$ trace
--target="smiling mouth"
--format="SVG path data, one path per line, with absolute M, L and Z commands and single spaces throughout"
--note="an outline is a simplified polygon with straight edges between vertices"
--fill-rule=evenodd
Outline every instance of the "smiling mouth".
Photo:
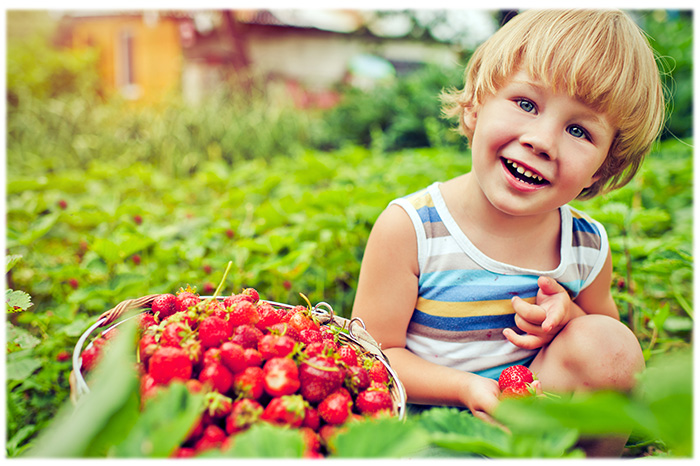
M 534 185 L 542 185 L 550 183 L 541 176 L 533 172 L 529 169 L 523 166 L 519 165 L 515 162 L 509 159 L 501 158 L 504 165 L 515 178 L 523 182 Z

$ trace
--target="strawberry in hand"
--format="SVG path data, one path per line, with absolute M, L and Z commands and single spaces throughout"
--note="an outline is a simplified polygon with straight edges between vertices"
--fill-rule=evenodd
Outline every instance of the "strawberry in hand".
M 522 398 L 535 395 L 540 382 L 535 382 L 535 378 L 533 374 L 526 366 L 520 365 L 515 365 L 507 368 L 502 371 L 499 377 L 499 388 L 501 391 L 501 398 Z

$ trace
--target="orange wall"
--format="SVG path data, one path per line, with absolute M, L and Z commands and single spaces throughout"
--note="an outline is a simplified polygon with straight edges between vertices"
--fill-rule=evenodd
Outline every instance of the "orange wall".
M 123 42 L 118 39 L 126 30 L 133 37 L 132 44 L 133 81 L 140 90 L 140 96 L 137 100 L 147 102 L 157 102 L 168 94 L 179 90 L 183 59 L 180 43 L 178 25 L 174 19 L 160 17 L 152 24 L 147 24 L 141 16 L 115 16 L 105 17 L 77 18 L 73 25 L 73 46 L 93 45 L 98 47 L 101 52 L 99 71 L 106 92 L 118 92 L 118 76 L 124 72 L 122 63 L 118 62 L 119 48 L 123 48 Z

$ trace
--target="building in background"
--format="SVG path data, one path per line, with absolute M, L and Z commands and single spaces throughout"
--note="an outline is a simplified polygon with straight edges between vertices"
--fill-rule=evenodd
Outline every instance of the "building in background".
M 127 99 L 150 103 L 176 93 L 191 102 L 197 102 L 233 76 L 256 76 L 272 82 L 281 82 L 299 106 L 329 106 L 334 104 L 332 89 L 342 82 L 366 87 L 397 74 L 402 74 L 428 63 L 449 66 L 459 64 L 465 49 L 469 50 L 495 30 L 494 14 L 476 10 L 367 11 L 363 10 L 262 10 L 164 11 L 74 11 L 61 13 L 56 38 L 58 44 L 71 47 L 96 46 L 100 52 L 99 73 L 103 89 L 108 93 L 118 93 Z

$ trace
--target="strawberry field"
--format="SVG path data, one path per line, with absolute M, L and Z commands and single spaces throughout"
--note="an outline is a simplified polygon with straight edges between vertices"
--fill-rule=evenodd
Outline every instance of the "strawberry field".
M 90 392 L 77 406 L 69 401 L 73 350 L 82 333 L 103 313 L 124 300 L 155 294 L 173 294 L 189 284 L 200 295 L 232 296 L 252 287 L 266 300 L 304 307 L 326 301 L 338 316 L 349 318 L 364 247 L 373 222 L 391 199 L 470 170 L 469 152 L 438 114 L 436 92 L 460 74 L 454 70 L 428 70 L 422 75 L 405 78 L 376 94 L 346 90 L 346 100 L 336 110 L 301 112 L 286 101 L 271 105 L 263 86 L 243 94 L 228 90 L 196 108 L 173 99 L 159 107 L 143 108 L 99 97 L 92 54 L 52 50 L 39 40 L 8 45 L 8 88 L 6 210 L 6 457 L 169 457 L 184 443 L 203 413 L 207 394 L 190 391 L 185 383 L 172 382 L 141 404 L 142 389 L 134 367 L 136 326 L 125 325 L 94 372 Z M 632 431 L 625 456 L 688 457 L 693 455 L 692 378 L 693 284 L 693 140 L 689 116 L 669 122 L 669 130 L 630 185 L 609 195 L 576 204 L 607 227 L 614 259 L 613 293 L 624 322 L 636 332 L 649 366 L 633 394 L 597 393 L 566 398 L 513 399 L 502 402 L 496 417 L 507 429 L 482 422 L 457 409 L 437 408 L 399 418 L 378 415 L 344 423 L 322 450 L 326 457 L 416 458 L 435 457 L 581 457 L 577 443 L 582 437 Z M 309 456 L 302 433 L 268 421 L 253 424 L 223 448 L 201 449 L 200 456 L 253 458 Z M 679 49 L 664 51 L 675 58 L 675 111 L 681 115 L 693 96 L 683 72 L 689 68 L 690 22 L 665 22 L 664 36 Z M 415 113 L 381 112 L 381 108 L 401 108 L 408 99 L 417 104 Z

